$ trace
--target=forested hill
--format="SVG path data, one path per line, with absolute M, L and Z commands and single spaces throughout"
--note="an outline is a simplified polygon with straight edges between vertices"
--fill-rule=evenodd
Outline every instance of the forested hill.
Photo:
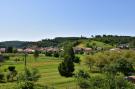
M 34 46 L 41 47 L 61 47 L 67 42 L 71 42 L 75 44 L 76 45 L 80 44 L 78 43 L 80 42 L 89 43 L 87 42 L 91 40 L 95 41 L 102 42 L 106 44 L 112 45 L 125 44 L 130 44 L 131 47 L 135 47 L 135 37 L 128 36 L 124 36 L 108 35 L 97 35 L 95 36 L 90 37 L 92 38 L 80 37 L 57 37 L 53 39 L 44 39 L 40 41 L 34 42 L 30 41 L 32 42 L 28 41 L 30 42 L 26 41 L 27 42 L 23 41 L 10 41 L 0 42 L 0 47 L 13 47 L 17 48 L 30 47 Z
M 0 47 L 14 47 L 18 48 L 23 46 L 25 42 L 21 41 L 3 41 L 5 42 L 0 42 Z
M 112 45 L 125 44 L 129 44 L 131 46 L 135 46 L 135 37 L 128 36 L 124 36 L 110 35 L 106 35 L 100 36 L 102 35 L 97 35 L 94 37 L 90 39 L 92 39 L 96 41 L 104 42 L 104 43 Z
M 84 40 L 88 38 L 82 37 L 57 37 L 53 39 L 44 39 L 40 41 L 35 42 L 29 41 L 8 41 L 0 42 L 0 48 L 5 47 L 10 47 L 19 48 L 30 47 L 34 46 L 41 47 L 51 47 L 49 46 L 54 47 L 62 46 L 65 42 L 69 41 L 67 42 L 74 42 L 80 40 Z

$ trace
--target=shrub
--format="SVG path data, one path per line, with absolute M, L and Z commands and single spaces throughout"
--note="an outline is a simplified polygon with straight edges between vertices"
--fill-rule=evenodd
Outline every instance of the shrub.
M 131 75 L 134 71 L 133 64 L 125 59 L 118 59 L 120 60 L 116 61 L 116 67 L 115 65 L 117 72 L 121 72 L 122 73 L 126 76 L 127 76 Z
M 15 66 L 9 66 L 8 69 L 10 71 L 14 71 L 15 70 Z
M 74 76 L 73 75 L 74 69 L 74 62 L 73 64 L 72 60 L 68 59 L 66 59 L 61 63 L 59 64 L 58 69 L 61 76 L 70 77 Z
M 4 62 L 5 61 L 4 56 L 0 55 L 0 62 Z
M 10 81 L 8 80 L 12 81 L 13 81 L 13 80 L 17 75 L 17 71 L 15 70 L 15 66 L 9 66 L 8 69 L 9 71 L 7 75 L 7 80 Z
M 4 74 L 2 73 L 0 73 L 0 82 L 3 82 L 4 78 Z
M 25 73 L 20 73 L 18 77 L 18 81 L 26 81 L 24 80 L 31 81 L 37 81 L 39 79 L 40 75 L 38 73 L 37 69 L 33 69 L 31 70 L 26 68 L 25 71 Z
M 59 53 L 58 52 L 54 52 L 53 56 L 54 54 L 54 57 L 59 57 Z
M 90 81 L 88 80 L 83 79 L 79 79 L 78 82 L 79 87 L 82 89 L 91 89 L 89 88 L 90 86 Z M 93 88 L 92 87 L 92 89 L 93 89 Z
M 80 58 L 79 57 L 75 57 L 74 59 L 74 63 L 80 63 Z
M 73 73 L 75 69 L 74 68 L 74 60 L 73 62 L 75 55 L 74 54 L 72 45 L 67 45 L 69 46 L 65 46 L 64 51 L 64 61 L 63 62 L 59 64 L 58 69 L 59 72 L 61 76 L 70 77 L 72 77 L 74 74 Z
M 35 60 L 39 57 L 39 53 L 41 53 L 37 50 L 36 49 L 33 55 L 35 59 Z
M 106 76 L 95 76 L 91 77 L 88 79 L 81 78 L 78 80 L 78 84 L 81 89 L 135 89 L 135 88 L 134 84 L 131 83 L 124 79 L 124 75 L 120 74 L 115 75 L 108 73 L 107 72 Z
M 50 57 L 51 55 L 52 57 L 52 52 L 47 51 L 49 52 L 47 52 L 46 50 L 45 55 Z
M 9 60 L 11 58 L 7 55 L 5 55 L 3 56 L 5 60 Z
M 79 79 L 80 78 L 87 79 L 91 78 L 90 77 L 89 73 L 82 70 L 79 70 L 79 72 L 75 74 L 75 78 Z
M 17 83 L 17 85 L 16 89 L 34 89 L 34 83 L 30 81 L 24 81 L 26 82 L 21 82 Z
M 84 64 L 86 64 L 89 68 L 91 71 L 93 66 L 94 66 L 95 62 L 94 58 L 91 56 L 85 56 L 84 60 Z

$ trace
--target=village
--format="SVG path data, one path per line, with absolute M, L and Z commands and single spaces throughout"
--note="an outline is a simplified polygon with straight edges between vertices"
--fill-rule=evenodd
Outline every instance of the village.
M 35 52 L 35 51 L 39 51 L 40 53 L 51 52 L 59 52 L 64 51 L 63 48 L 53 47 L 32 47 L 28 48 L 12 48 L 13 53 L 27 53 L 31 54 Z M 88 47 L 73 47 L 74 53 L 77 54 L 89 54 L 94 51 L 102 51 L 105 50 L 101 47 L 96 47 L 96 49 L 94 48 L 95 49 Z M 123 49 L 129 49 L 129 45 L 127 44 L 120 44 L 120 45 L 114 48 L 111 48 L 107 50 L 114 51 L 119 51 Z M 0 53 L 6 53 L 6 52 L 8 48 L 0 48 Z M 133 47 L 132 49 L 134 49 Z

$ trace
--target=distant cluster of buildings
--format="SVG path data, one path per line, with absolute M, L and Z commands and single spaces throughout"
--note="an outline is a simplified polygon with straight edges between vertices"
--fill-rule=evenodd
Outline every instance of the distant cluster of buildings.
M 56 47 L 47 47 L 41 48 L 43 47 L 40 48 L 34 47 L 32 48 L 24 48 L 26 49 L 18 48 L 17 47 L 16 52 L 21 53 L 25 52 L 28 53 L 34 53 L 36 50 L 42 52 L 56 52 L 63 51 L 63 49 L 60 49 Z M 91 53 L 94 49 L 85 47 L 73 47 L 74 53 L 79 54 L 87 54 Z M 110 49 L 110 51 L 120 51 L 122 49 L 128 49 L 129 47 L 129 45 L 127 44 L 122 44 L 120 45 L 115 48 Z M 0 48 L 0 53 L 5 53 L 6 52 L 6 48 Z M 99 51 L 103 49 L 101 47 L 96 47 L 98 48 L 95 50 Z
M 57 52 L 61 50 L 58 48 L 46 47 L 44 48 L 24 48 L 26 49 L 18 48 L 17 47 L 16 52 L 21 53 L 25 52 L 28 53 L 34 53 L 36 50 L 42 52 Z M 0 53 L 5 53 L 6 52 L 6 48 L 0 48 Z

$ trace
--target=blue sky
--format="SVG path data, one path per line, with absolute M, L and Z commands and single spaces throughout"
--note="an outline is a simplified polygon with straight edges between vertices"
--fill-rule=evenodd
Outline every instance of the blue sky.
M 81 36 L 81 35 L 89 37 L 92 35 L 99 34 L 110 34 L 125 35 L 129 35 L 134 36 L 135 32 L 135 0 L 0 0 L 0 41 L 13 40 L 24 40 L 33 41 L 40 40 L 46 38 L 51 38 L 63 36 Z

